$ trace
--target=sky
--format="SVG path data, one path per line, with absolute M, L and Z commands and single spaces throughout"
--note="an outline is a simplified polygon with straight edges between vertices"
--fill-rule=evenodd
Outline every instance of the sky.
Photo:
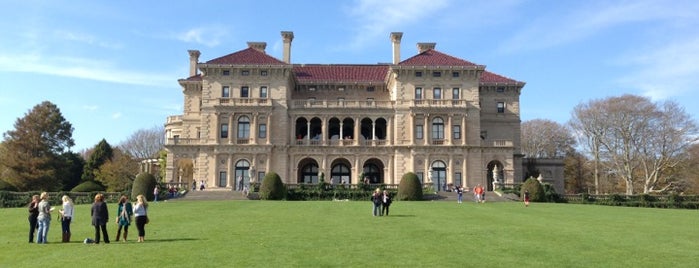
M 308 0 L 280 1 L 265 0 L 245 1 L 177 1 L 5 0 L 0 11 L 0 134 L 14 129 L 14 123 L 43 101 L 54 102 L 74 128 L 75 152 L 94 147 L 102 138 L 113 146 L 127 140 L 136 131 L 164 125 L 167 116 L 183 114 L 183 94 L 177 80 L 188 76 L 189 60 L 187 49 L 201 50 L 200 63 L 247 48 L 247 41 L 266 42 L 268 55 L 282 59 L 282 31 L 293 31 L 295 36 L 291 50 L 291 63 L 360 64 L 390 63 L 392 59 L 390 32 L 402 32 L 401 61 L 415 55 L 417 42 L 435 42 L 438 51 L 482 65 L 489 71 L 526 83 L 520 95 L 521 120 L 546 119 L 565 124 L 576 105 L 596 99 L 632 94 L 649 97 L 654 101 L 676 101 L 696 120 L 699 113 L 699 21 L 699 1 L 531 0 L 348 0 L 326 1 Z

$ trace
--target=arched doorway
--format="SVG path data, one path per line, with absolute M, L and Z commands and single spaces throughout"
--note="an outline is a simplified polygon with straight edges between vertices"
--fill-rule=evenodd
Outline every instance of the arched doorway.
M 446 180 L 446 165 L 443 161 L 435 161 L 431 164 L 430 171 L 431 180 L 434 185 L 435 191 L 447 191 Z
M 486 187 L 487 191 L 492 191 L 494 190 L 494 186 L 493 182 L 495 181 L 499 183 L 503 183 L 504 181 L 503 169 L 504 167 L 502 163 L 496 160 L 489 162 L 487 166 L 487 172 L 486 176 L 487 180 Z
M 306 158 L 299 163 L 297 177 L 297 183 L 318 183 L 319 177 L 318 179 L 319 165 L 315 160 L 310 158 Z
M 332 184 L 352 184 L 351 177 L 352 179 L 351 172 L 351 166 L 349 162 L 345 159 L 339 159 L 334 161 L 331 167 L 331 173 L 328 182 Z
M 379 184 L 384 183 L 383 172 L 384 166 L 382 162 L 377 159 L 373 158 L 368 160 L 364 163 L 363 170 L 363 177 L 368 179 L 370 184 Z
M 250 162 L 247 162 L 249 161 L 243 159 L 236 162 L 235 167 L 235 184 L 233 187 L 235 190 L 242 191 L 245 185 L 249 185 L 250 181 L 250 176 L 249 172 L 250 168 Z

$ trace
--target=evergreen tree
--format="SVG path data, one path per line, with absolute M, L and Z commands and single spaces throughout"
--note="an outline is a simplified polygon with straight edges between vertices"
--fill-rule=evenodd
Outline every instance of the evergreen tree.
M 83 181 L 91 181 L 95 180 L 95 174 L 100 167 L 106 162 L 112 159 L 113 155 L 113 149 L 109 143 L 103 138 L 94 148 L 87 161 L 84 167 L 82 178 Z
M 60 156 L 75 144 L 72 137 L 73 127 L 63 116 L 56 105 L 47 100 L 33 107 L 24 117 L 18 119 L 14 125 L 14 129 L 4 133 L 4 148 L 6 153 L 0 155 L 2 159 L 1 163 L 6 167 L 5 174 L 6 181 L 13 185 L 20 191 L 35 190 L 57 190 L 61 188 L 61 180 L 57 177 L 56 170 L 60 169 L 65 165 Z
M 85 165 L 85 161 L 80 154 L 73 152 L 67 152 L 61 155 L 61 159 L 64 164 L 61 169 L 58 170 L 58 178 L 60 178 L 62 183 L 62 190 L 68 191 L 76 186 L 81 183 L 81 176 Z

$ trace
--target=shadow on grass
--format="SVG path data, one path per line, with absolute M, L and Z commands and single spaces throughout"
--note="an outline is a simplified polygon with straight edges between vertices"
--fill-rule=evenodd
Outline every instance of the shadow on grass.
M 156 243 L 169 242 L 188 241 L 194 241 L 201 240 L 203 239 L 197 238 L 182 238 L 164 239 L 148 239 L 146 236 L 145 243 Z M 135 243 L 138 243 L 134 241 L 132 241 Z
M 411 215 L 399 214 L 390 214 L 392 215 L 384 216 L 378 216 L 381 217 L 392 217 L 390 218 L 395 217 L 415 217 L 415 215 Z

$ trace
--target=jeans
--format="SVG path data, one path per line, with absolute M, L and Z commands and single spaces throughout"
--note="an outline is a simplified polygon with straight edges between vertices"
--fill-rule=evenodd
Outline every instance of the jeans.
M 373 216 L 380 216 L 381 212 L 381 204 L 374 203 L 373 206 Z
M 458 194 L 458 203 L 462 203 L 463 199 L 463 194 Z
M 66 217 L 62 219 L 61 224 L 62 229 L 62 233 L 66 234 L 67 233 L 71 233 L 70 230 L 71 219 L 70 217 Z
M 51 221 L 49 217 L 47 217 L 38 220 L 38 226 L 37 239 L 37 243 L 47 243 L 47 235 Z

